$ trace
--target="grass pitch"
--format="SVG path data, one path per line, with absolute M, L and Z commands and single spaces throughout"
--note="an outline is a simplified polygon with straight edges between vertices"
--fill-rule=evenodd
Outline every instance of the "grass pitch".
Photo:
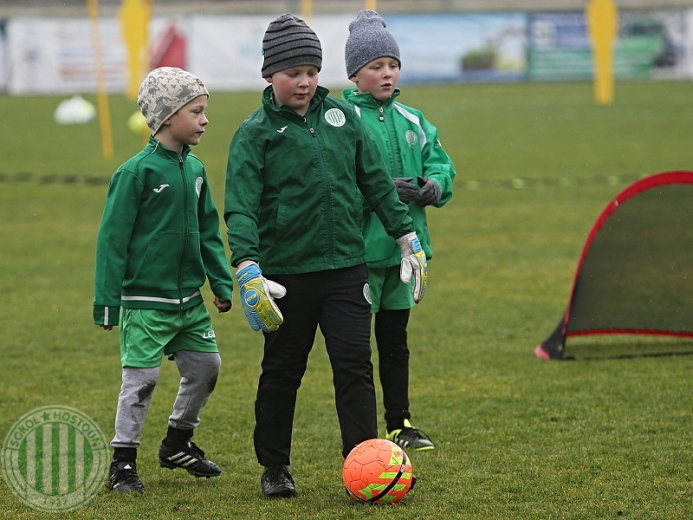
M 596 106 L 589 84 L 403 86 L 400 101 L 423 110 L 436 125 L 458 171 L 454 198 L 444 209 L 429 211 L 435 251 L 426 299 L 411 313 L 410 340 L 412 354 L 411 397 L 414 423 L 428 432 L 437 444 L 435 452 L 410 454 L 419 481 L 414 491 L 395 507 L 366 507 L 349 500 L 341 488 L 341 455 L 329 365 L 321 339 L 317 340 L 299 398 L 294 435 L 293 470 L 300 496 L 296 500 L 269 501 L 262 498 L 252 445 L 253 403 L 261 356 L 262 337 L 249 329 L 236 298 L 231 314 L 213 316 L 223 362 L 219 384 L 206 409 L 194 439 L 225 472 L 219 479 L 198 480 L 181 471 L 160 470 L 155 457 L 177 387 L 176 367 L 166 360 L 141 439 L 140 474 L 148 490 L 144 496 L 124 496 L 102 491 L 84 507 L 60 516 L 79 519 L 366 518 L 410 519 L 585 518 L 672 519 L 693 516 L 692 356 L 611 358 L 609 341 L 592 343 L 591 350 L 608 353 L 600 359 L 564 363 L 535 359 L 531 350 L 550 333 L 564 310 L 579 253 L 593 222 L 610 198 L 639 176 L 675 169 L 693 169 L 690 141 L 693 130 L 693 83 L 617 83 L 613 106 Z M 110 440 L 120 379 L 117 332 L 103 332 L 91 323 L 94 246 L 108 179 L 118 165 L 139 150 L 142 140 L 128 131 L 126 121 L 137 105 L 121 97 L 111 97 L 115 157 L 102 157 L 98 123 L 59 127 L 51 119 L 59 97 L 0 97 L 2 162 L 0 169 L 0 320 L 3 360 L 0 366 L 0 432 L 2 439 L 19 417 L 39 406 L 60 405 L 75 407 L 95 420 Z M 227 148 L 235 128 L 259 103 L 260 93 L 211 93 L 208 131 L 195 151 L 207 165 L 214 195 L 221 208 Z M 43 519 L 48 515 L 27 508 L 0 480 L 0 518 Z M 617 352 L 641 352 L 689 346 L 621 338 Z

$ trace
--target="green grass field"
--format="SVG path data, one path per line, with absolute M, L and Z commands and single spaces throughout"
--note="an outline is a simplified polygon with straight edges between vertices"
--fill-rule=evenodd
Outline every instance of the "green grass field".
M 142 496 L 124 496 L 102 491 L 84 507 L 58 517 L 78 518 L 217 519 L 227 518 L 412 519 L 680 519 L 693 517 L 692 356 L 613 358 L 613 350 L 640 352 L 682 347 L 682 342 L 594 338 L 578 348 L 603 355 L 577 362 L 536 360 L 531 350 L 551 332 L 565 308 L 578 256 L 591 225 L 612 196 L 640 176 L 675 169 L 693 169 L 693 82 L 618 83 L 613 106 L 596 106 L 589 84 L 404 86 L 400 101 L 419 108 L 436 124 L 458 170 L 455 196 L 444 209 L 429 211 L 436 255 L 430 263 L 430 286 L 425 301 L 411 313 L 410 338 L 412 354 L 411 395 L 414 422 L 430 434 L 437 446 L 435 452 L 410 454 L 419 483 L 399 505 L 367 507 L 348 500 L 342 489 L 340 445 L 329 366 L 321 339 L 317 341 L 298 400 L 292 464 L 300 496 L 296 500 L 268 501 L 262 497 L 252 443 L 254 393 L 261 359 L 261 336 L 249 329 L 236 298 L 231 314 L 213 316 L 223 361 L 219 383 L 194 438 L 225 473 L 219 479 L 197 480 L 183 472 L 159 469 L 156 455 L 178 383 L 174 363 L 165 362 L 142 438 L 138 469 L 148 491 Z M 115 158 L 103 159 L 98 123 L 59 127 L 51 116 L 61 97 L 0 98 L 0 149 L 0 321 L 2 360 L 0 367 L 0 439 L 21 416 L 42 405 L 63 405 L 77 408 L 95 420 L 110 440 L 120 379 L 117 332 L 106 333 L 92 324 L 94 245 L 108 178 L 119 164 L 140 149 L 141 139 L 127 131 L 126 120 L 136 107 L 132 100 L 111 97 Z M 236 127 L 259 103 L 259 93 L 212 93 L 208 131 L 196 152 L 207 166 L 216 200 L 222 206 L 227 146 Z M 0 518 L 45 519 L 48 515 L 24 506 L 1 480 Z

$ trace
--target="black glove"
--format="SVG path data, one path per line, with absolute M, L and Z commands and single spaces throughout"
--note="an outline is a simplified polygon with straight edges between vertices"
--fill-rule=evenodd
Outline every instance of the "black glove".
M 400 201 L 404 203 L 408 203 L 414 201 L 419 194 L 419 190 L 417 186 L 410 182 L 414 179 L 410 177 L 411 178 L 392 178 L 395 185 Z
M 434 180 L 421 176 L 417 178 L 421 188 L 414 200 L 416 204 L 422 207 L 435 204 L 439 202 L 441 198 L 441 188 Z

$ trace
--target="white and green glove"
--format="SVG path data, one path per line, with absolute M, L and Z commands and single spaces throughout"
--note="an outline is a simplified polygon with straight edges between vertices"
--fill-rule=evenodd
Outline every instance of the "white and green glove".
M 281 298 L 286 295 L 286 287 L 263 277 L 262 272 L 257 264 L 253 263 L 237 271 L 236 275 L 240 290 L 240 297 L 244 312 L 251 327 L 255 331 L 260 330 L 267 332 L 276 331 L 283 321 L 283 316 L 279 309 L 274 302 L 274 298 Z
M 415 302 L 418 303 L 422 300 L 425 294 L 427 286 L 427 259 L 415 231 L 401 237 L 396 240 L 401 250 L 402 256 L 400 271 L 400 278 L 403 283 L 410 284 L 413 276 L 414 282 L 412 285 L 412 295 Z

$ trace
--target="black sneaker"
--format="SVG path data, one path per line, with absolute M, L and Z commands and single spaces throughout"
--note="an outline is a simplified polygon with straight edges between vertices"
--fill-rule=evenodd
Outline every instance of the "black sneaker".
M 159 462 L 161 467 L 171 469 L 180 468 L 185 470 L 196 477 L 204 477 L 209 478 L 221 475 L 221 470 L 217 465 L 205 458 L 204 452 L 191 441 L 186 441 L 185 443 L 172 446 L 167 446 L 162 442 L 159 452 Z
M 144 493 L 145 488 L 138 476 L 135 462 L 119 461 L 113 461 L 109 469 L 109 488 L 114 491 L 121 492 L 133 492 Z
M 288 465 L 273 465 L 275 466 L 266 467 L 261 478 L 261 482 L 263 494 L 267 497 L 274 498 L 291 498 L 296 496 L 295 484 L 289 469 Z
M 405 419 L 403 428 L 394 430 L 387 433 L 386 439 L 398 444 L 401 448 L 419 451 L 426 451 L 435 449 L 435 446 L 431 439 L 422 431 L 412 426 L 410 422 Z

